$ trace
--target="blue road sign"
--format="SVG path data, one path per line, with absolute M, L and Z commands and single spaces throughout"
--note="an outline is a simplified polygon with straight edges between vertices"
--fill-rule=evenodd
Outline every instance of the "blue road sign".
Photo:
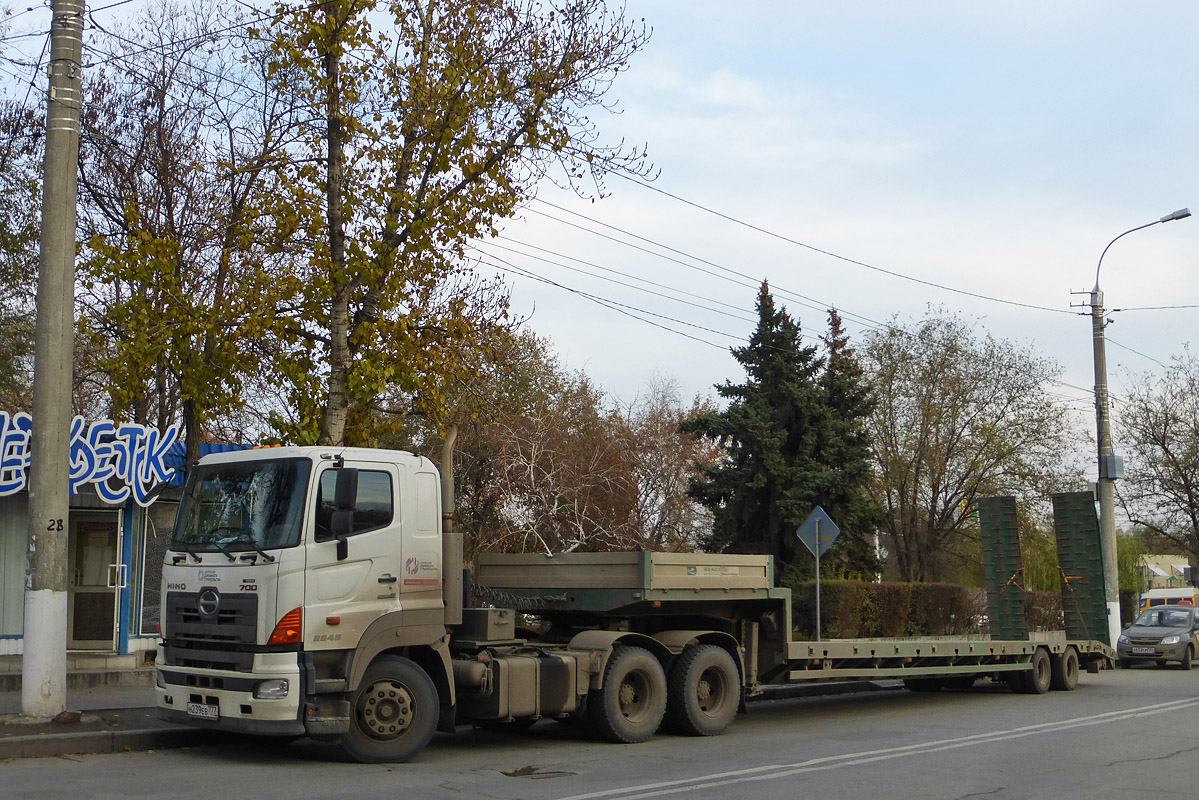
M 797 529 L 796 534 L 800 540 L 814 556 L 817 555 L 817 542 L 819 542 L 819 555 L 823 556 L 830 548 L 840 533 L 839 528 L 821 507 L 817 505 Z

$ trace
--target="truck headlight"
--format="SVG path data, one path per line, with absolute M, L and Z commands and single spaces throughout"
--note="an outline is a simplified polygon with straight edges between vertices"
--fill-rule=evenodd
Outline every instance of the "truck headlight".
M 1177 644 L 1182 641 L 1182 636 L 1178 634 L 1170 635 L 1163 638 L 1160 643 L 1163 645 L 1172 645 Z
M 161 669 L 155 669 L 155 683 L 158 688 L 166 688 L 166 683 Z
M 289 688 L 289 683 L 287 679 L 273 679 L 259 682 L 254 688 L 253 695 L 256 699 L 282 699 L 287 696 Z

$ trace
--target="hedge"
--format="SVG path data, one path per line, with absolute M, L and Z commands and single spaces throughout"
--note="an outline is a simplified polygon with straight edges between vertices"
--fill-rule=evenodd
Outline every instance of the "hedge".
M 989 633 L 985 592 L 980 589 L 940 583 L 880 583 L 839 580 L 821 580 L 821 635 L 829 639 L 878 638 L 978 634 Z M 1060 594 L 1053 592 L 1027 592 L 1026 597 L 1026 614 L 1031 631 L 1063 629 Z M 798 638 L 814 638 L 815 581 L 805 581 L 792 587 L 793 625 Z

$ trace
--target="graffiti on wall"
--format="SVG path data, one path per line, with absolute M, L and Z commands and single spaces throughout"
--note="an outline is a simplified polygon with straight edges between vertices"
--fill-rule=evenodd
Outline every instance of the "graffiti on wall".
M 165 466 L 166 452 L 178 438 L 179 426 L 171 426 L 165 431 L 134 423 L 117 424 L 111 420 L 101 420 L 88 425 L 82 416 L 75 416 L 71 422 L 70 445 L 69 492 L 75 495 L 84 484 L 94 484 L 97 495 L 107 503 L 122 504 L 130 497 L 143 508 L 153 502 L 152 489 L 171 478 L 174 470 Z M 25 489 L 29 464 L 32 417 L 23 411 L 12 415 L 0 410 L 0 497 L 14 494 Z

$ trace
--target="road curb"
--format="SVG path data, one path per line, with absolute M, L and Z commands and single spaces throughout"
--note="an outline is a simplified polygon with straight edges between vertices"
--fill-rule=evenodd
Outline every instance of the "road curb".
M 204 744 L 212 740 L 212 731 L 178 726 L 160 728 L 121 730 L 69 731 L 0 737 L 0 760 L 88 754 L 102 754 L 188 747 Z

